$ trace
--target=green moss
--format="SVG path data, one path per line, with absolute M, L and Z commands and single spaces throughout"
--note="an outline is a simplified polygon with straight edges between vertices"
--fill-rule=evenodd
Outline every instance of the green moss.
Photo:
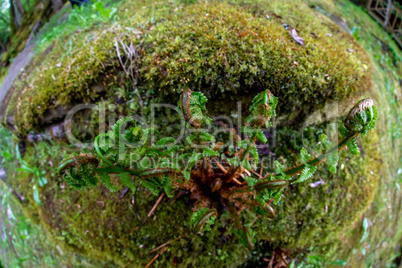
M 121 14 L 116 22 L 101 23 L 79 33 L 62 38 L 52 45 L 52 49 L 37 57 L 30 70 L 15 86 L 15 92 L 10 102 L 7 115 L 15 115 L 15 121 L 19 132 L 24 134 L 31 129 L 40 127 L 43 116 L 57 106 L 97 100 L 99 96 L 94 88 L 101 84 L 110 94 L 122 83 L 129 83 L 129 79 L 123 75 L 120 81 L 115 80 L 123 72 L 116 53 L 115 39 L 120 38 L 126 43 L 132 43 L 136 48 L 139 56 L 137 81 L 141 92 L 152 90 L 163 93 L 179 92 L 185 87 L 206 92 L 210 96 L 209 110 L 215 113 L 233 110 L 238 99 L 248 101 L 259 91 L 269 88 L 280 100 L 279 113 L 300 119 L 323 105 L 323 100 L 341 100 L 370 86 L 370 63 L 354 39 L 324 17 L 319 17 L 307 5 L 296 2 L 289 3 L 260 1 L 256 2 L 197 4 L 182 6 L 162 2 L 155 6 L 149 6 L 142 2 L 136 2 L 129 10 L 127 3 L 119 7 Z M 306 46 L 296 44 L 282 24 L 286 23 L 298 30 L 298 34 L 304 38 Z M 223 101 L 227 104 L 221 109 Z
M 307 182 L 287 189 L 284 201 L 277 207 L 278 213 L 277 217 L 271 220 L 267 220 L 257 223 L 263 238 L 269 241 L 272 245 L 287 248 L 292 250 L 309 248 L 313 245 L 321 247 L 321 250 L 325 250 L 325 246 L 329 247 L 334 241 L 339 240 L 339 236 L 360 217 L 361 213 L 367 209 L 373 199 L 378 182 L 380 169 L 379 161 L 380 157 L 377 148 L 379 142 L 377 133 L 370 133 L 364 140 L 362 144 L 363 149 L 368 155 L 359 157 L 351 156 L 348 151 L 343 151 L 340 157 L 338 172 L 334 175 L 328 171 L 326 167 L 321 167 L 311 182 L 323 180 L 324 184 L 311 188 Z M 298 151 L 303 142 L 297 141 L 298 147 L 289 146 L 287 152 Z M 309 146 L 315 139 L 304 140 L 304 146 Z M 281 144 L 285 141 L 278 139 L 279 148 L 287 147 Z M 311 131 L 316 134 L 320 130 L 312 127 Z M 285 133 L 292 133 L 288 128 Z
M 101 96 L 94 94 L 94 85 L 102 84 L 106 90 L 105 103 L 112 104 L 119 88 L 131 89 L 120 67 L 114 46 L 114 37 L 122 35 L 123 40 L 137 45 L 142 42 L 139 84 L 141 96 L 146 95 L 145 105 L 173 97 L 151 98 L 159 92 L 174 92 L 186 86 L 206 92 L 212 97 L 210 110 L 217 114 L 223 105 L 240 99 L 245 102 L 261 89 L 270 88 L 281 99 L 280 115 L 293 113 L 302 109 L 308 112 L 323 106 L 326 100 L 343 99 L 370 86 L 370 63 L 353 38 L 339 31 L 337 26 L 321 15 L 312 11 L 305 4 L 293 1 L 288 4 L 279 1 L 233 4 L 194 4 L 190 7 L 164 3 L 156 4 L 149 15 L 148 1 L 122 4 L 121 12 L 125 20 L 114 24 L 102 24 L 63 39 L 65 44 L 56 41 L 50 50 L 36 59 L 24 78 L 16 85 L 16 93 L 8 111 L 16 110 L 17 124 L 21 133 L 38 126 L 40 117 L 51 107 L 85 101 L 98 100 Z M 96 258 L 110 260 L 120 265 L 143 266 L 154 256 L 145 254 L 150 249 L 185 233 L 192 202 L 185 197 L 170 205 L 171 199 L 162 202 L 153 216 L 141 227 L 135 209 L 143 220 L 158 198 L 140 188 L 135 197 L 135 207 L 129 194 L 121 198 L 119 193 L 111 193 L 101 186 L 80 192 L 70 189 L 46 162 L 38 163 L 38 159 L 46 159 L 58 164 L 62 157 L 59 152 L 67 153 L 71 150 L 53 143 L 48 156 L 40 156 L 41 146 L 47 147 L 42 143 L 37 148 L 28 148 L 25 159 L 46 169 L 51 183 L 40 193 L 45 205 L 39 208 L 33 200 L 30 179 L 20 173 L 14 175 L 13 187 L 27 196 L 26 212 L 47 226 L 53 240 L 65 248 Z M 295 250 L 309 250 L 328 253 L 329 258 L 348 257 L 343 241 L 358 244 L 360 234 L 359 219 L 377 193 L 378 179 L 382 172 L 378 144 L 384 144 L 379 131 L 362 140 L 363 156 L 349 158 L 348 152 L 343 152 L 340 165 L 345 164 L 334 176 L 322 168 L 315 178 L 323 178 L 325 184 L 313 189 L 306 183 L 287 189 L 283 202 L 276 206 L 277 216 L 274 220 L 258 220 L 255 224 L 259 239 L 263 239 L 272 245 Z M 246 260 L 246 252 L 235 236 L 227 212 L 223 213 L 212 231 L 202 236 L 192 236 L 173 244 L 155 263 L 161 267 L 180 265 L 205 266 L 213 261 L 222 266 L 234 266 Z M 279 129 L 277 155 L 283 155 L 293 163 L 292 151 L 300 150 L 301 138 L 294 126 Z M 305 38 L 306 47 L 296 44 L 282 26 L 282 21 L 296 28 L 300 36 Z M 306 142 L 312 145 L 324 125 L 312 127 Z M 252 222 L 255 218 L 254 213 L 244 213 L 244 222 Z M 348 227 L 356 226 L 358 236 L 350 238 Z M 141 29 L 140 39 L 126 30 Z M 159 124 L 167 128 L 174 115 Z M 121 112 L 122 106 L 116 106 L 112 113 Z M 196 47 L 206 47 L 198 55 Z M 234 108 L 228 105 L 225 110 L 230 111 Z M 277 19 L 272 12 L 283 17 Z M 346 48 L 352 48 L 354 52 L 348 52 Z M 151 16 L 156 23 L 150 23 Z M 61 68 L 55 65 L 61 61 Z M 250 30 L 248 34 L 237 36 Z M 329 79 L 323 77 L 328 73 Z

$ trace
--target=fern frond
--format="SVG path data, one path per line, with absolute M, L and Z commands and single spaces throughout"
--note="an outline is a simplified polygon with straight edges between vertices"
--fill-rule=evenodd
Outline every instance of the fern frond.
M 146 188 L 151 191 L 154 195 L 158 195 L 160 191 L 160 188 L 161 184 L 158 180 L 157 178 L 150 178 L 152 179 L 148 179 L 140 180 L 140 183 Z
M 251 144 L 248 153 L 249 151 L 250 156 L 253 158 L 254 162 L 254 167 L 256 167 L 258 165 L 259 157 L 258 151 L 256 146 L 255 144 Z
M 195 234 L 199 232 L 204 229 L 205 230 L 210 230 L 210 226 L 214 223 L 214 221 L 218 214 L 216 210 L 217 209 L 213 209 L 205 208 L 194 212 L 191 217 L 190 220 L 190 227 L 191 231 Z
M 203 156 L 205 157 L 209 157 L 218 156 L 219 154 L 218 152 L 213 150 L 214 149 L 208 148 L 203 148 Z
M 163 188 L 166 194 L 169 198 L 172 198 L 173 196 L 171 192 L 172 188 L 173 188 L 172 185 L 172 178 L 168 176 L 165 176 L 163 180 Z
M 256 133 L 256 137 L 261 143 L 266 144 L 267 142 L 267 138 L 263 132 L 263 131 L 259 129 L 255 130 L 257 131 Z
M 327 164 L 329 165 L 328 169 L 331 173 L 335 173 L 336 172 L 336 168 L 338 164 L 339 158 L 339 156 L 338 151 L 334 151 L 333 153 L 328 154 L 326 158 L 327 158 Z
M 190 169 L 196 164 L 198 160 L 202 159 L 202 157 L 203 157 L 201 153 L 194 152 L 191 156 L 188 162 L 187 167 L 189 169 Z
M 311 157 L 307 150 L 303 147 L 300 152 L 302 162 L 305 164 L 309 161 Z
M 355 136 L 354 138 L 348 141 L 347 144 L 348 147 L 351 154 L 358 155 L 360 155 L 360 151 L 357 145 L 357 139 Z
M 278 101 L 278 100 L 269 90 L 265 90 L 254 97 L 250 110 L 251 113 L 249 117 L 246 118 L 246 122 L 253 125 L 257 126 L 261 126 L 265 125 L 266 127 L 269 126 L 269 121 L 272 116 L 275 116 L 275 111 Z
M 214 136 L 210 134 L 205 132 L 201 132 L 200 134 L 199 132 L 199 137 L 201 141 L 208 142 L 213 142 L 215 141 L 215 137 Z
M 256 183 L 258 182 L 257 179 L 253 178 L 254 177 L 245 176 L 244 180 L 247 182 L 247 185 L 253 188 Z
M 114 185 L 113 186 L 111 182 L 110 175 L 107 173 L 103 172 L 99 172 L 98 174 L 101 182 L 105 185 L 106 188 L 112 192 L 114 192 L 118 190 L 118 187 Z
M 188 88 L 183 91 L 179 104 L 181 114 L 187 123 L 191 125 L 192 127 L 199 128 L 204 121 L 207 125 L 211 123 L 211 119 L 202 113 L 206 110 L 205 105 L 208 99 L 200 92 L 193 92 Z
M 285 170 L 286 169 L 284 165 L 279 162 L 280 161 L 275 160 L 274 164 L 275 166 L 275 173 L 280 174 L 278 173 L 283 173 Z
M 164 145 L 164 146 L 168 144 L 169 143 L 175 143 L 176 141 L 176 139 L 172 137 L 164 137 L 166 138 L 162 138 L 155 144 L 158 145 Z
M 126 172 L 122 172 L 124 173 L 117 173 L 116 176 L 120 178 L 121 182 L 127 187 L 134 193 L 136 191 L 134 183 L 130 174 Z
M 184 170 L 182 173 L 185 180 L 188 181 L 189 181 L 191 176 L 191 172 L 187 170 Z
M 292 184 L 299 183 L 306 181 L 311 178 L 316 170 L 316 166 L 312 165 L 306 165 L 301 173 L 299 178 L 292 183 Z

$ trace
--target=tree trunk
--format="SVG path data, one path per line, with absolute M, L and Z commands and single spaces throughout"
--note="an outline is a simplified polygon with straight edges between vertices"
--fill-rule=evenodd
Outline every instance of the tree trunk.
M 20 13 L 20 14 L 22 18 L 25 12 L 25 10 L 23 6 L 21 1 L 19 0 L 13 0 L 10 2 L 14 1 L 19 13 Z
M 20 14 L 16 10 L 16 8 L 13 1 L 10 1 L 10 6 L 9 11 L 10 9 L 10 25 L 11 35 L 15 34 L 17 30 L 21 24 L 21 18 Z
M 388 25 L 388 24 L 391 14 L 391 12 L 390 12 L 393 8 L 392 4 L 392 0 L 388 0 L 386 12 L 385 19 L 383 26 L 385 29 Z
M 6 51 L 6 44 L 3 44 L 0 40 L 0 54 Z

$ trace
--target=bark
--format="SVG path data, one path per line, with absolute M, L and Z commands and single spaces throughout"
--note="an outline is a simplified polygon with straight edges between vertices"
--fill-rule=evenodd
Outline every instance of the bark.
M 391 12 L 390 12 L 393 8 L 392 4 L 392 0 L 388 0 L 386 12 L 385 19 L 383 26 L 385 29 L 388 25 L 388 23 L 390 18 Z
M 0 40 L 0 54 L 6 51 L 6 44 L 3 44 Z
M 21 24 L 21 19 L 22 19 L 19 13 L 17 11 L 16 13 L 16 8 L 13 1 L 10 1 L 10 6 L 9 11 L 10 9 L 10 25 L 11 35 L 15 34 L 17 30 Z
M 20 12 L 20 14 L 22 18 L 25 12 L 25 10 L 21 1 L 19 0 L 11 0 L 15 2 L 15 6 L 17 7 L 19 14 Z

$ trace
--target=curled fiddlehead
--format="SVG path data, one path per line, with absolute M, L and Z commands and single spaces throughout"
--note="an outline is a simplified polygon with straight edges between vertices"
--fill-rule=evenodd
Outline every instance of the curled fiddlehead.
M 351 109 L 344 122 L 345 128 L 351 132 L 366 134 L 368 130 L 371 130 L 375 128 L 375 124 L 377 117 L 377 110 L 372 99 L 368 98 L 360 101 Z
M 200 92 L 193 92 L 188 88 L 183 90 L 180 100 L 179 104 L 180 110 L 186 122 L 192 126 L 192 127 L 199 128 L 203 122 L 210 124 L 211 119 L 205 116 L 203 113 L 206 110 L 205 105 L 208 99 Z
M 61 163 L 58 168 L 57 173 L 64 172 L 64 178 L 68 183 L 71 186 L 76 189 L 82 189 L 88 186 L 94 186 L 98 184 L 98 180 L 95 176 L 95 170 L 99 162 L 97 158 L 90 154 L 86 153 L 84 154 L 74 155 L 68 158 Z

